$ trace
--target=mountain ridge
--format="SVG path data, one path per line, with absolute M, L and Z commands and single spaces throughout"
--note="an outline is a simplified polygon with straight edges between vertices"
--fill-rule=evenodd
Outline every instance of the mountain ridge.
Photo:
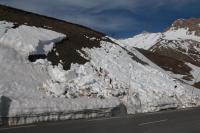
M 182 61 L 181 66 L 185 66 L 184 68 L 189 67 L 187 68 L 192 68 L 186 63 L 190 63 L 197 67 L 200 67 L 200 35 L 199 36 L 200 28 L 200 19 L 198 18 L 192 18 L 190 19 L 179 19 L 175 21 L 174 22 L 169 28 L 162 33 L 150 33 L 146 34 L 149 36 L 156 35 L 152 40 L 155 40 L 153 41 L 152 42 L 145 38 L 139 39 L 138 43 L 137 40 L 137 36 L 145 36 L 144 34 L 138 35 L 132 38 L 123 40 L 118 40 L 123 43 L 124 43 L 124 46 L 131 47 L 135 47 L 143 49 L 144 50 L 140 50 L 145 56 L 158 65 L 167 71 L 174 73 L 175 75 L 180 74 L 184 75 L 183 76 L 178 78 L 185 82 L 197 80 L 195 79 L 199 77 L 195 77 L 190 74 L 186 74 L 183 70 L 178 70 L 180 69 L 177 64 L 181 63 Z M 189 83 L 197 87 L 198 87 L 199 81 L 196 83 Z M 167 61 L 169 62 L 164 62 L 163 63 L 162 58 L 169 60 Z M 191 72 L 194 71 L 192 69 Z M 182 71 L 182 73 L 179 72 Z M 129 40 L 131 41 L 126 41 Z M 157 57 L 154 56 L 156 55 Z M 172 64 L 173 61 L 173 66 Z

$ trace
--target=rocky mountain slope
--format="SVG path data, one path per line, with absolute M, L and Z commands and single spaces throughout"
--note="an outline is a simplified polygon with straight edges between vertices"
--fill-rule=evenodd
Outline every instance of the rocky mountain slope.
M 126 47 L 121 43 L 116 43 L 103 34 L 82 26 L 77 25 L 47 17 L 26 12 L 3 6 L 0 6 L 0 87 L 0 115 L 2 119 L 2 123 L 11 124 L 20 124 L 31 123 L 41 121 L 86 118 L 107 116 L 111 116 L 120 110 L 124 113 L 132 114 L 136 113 L 157 111 L 171 108 L 175 109 L 188 107 L 199 106 L 200 102 L 200 90 L 197 89 L 174 78 L 147 58 L 136 49 L 132 47 Z
M 200 88 L 200 52 L 200 19 L 196 19 L 195 18 L 191 19 L 180 19 L 174 22 L 165 32 L 161 33 L 146 33 L 139 35 L 135 36 L 135 37 L 123 40 L 119 40 L 126 46 L 131 47 L 135 47 L 140 48 L 139 52 L 140 51 L 147 57 L 155 63 L 164 69 L 172 73 L 176 78 L 180 79 L 185 82 L 194 86 Z M 140 37 L 139 39 L 137 38 Z

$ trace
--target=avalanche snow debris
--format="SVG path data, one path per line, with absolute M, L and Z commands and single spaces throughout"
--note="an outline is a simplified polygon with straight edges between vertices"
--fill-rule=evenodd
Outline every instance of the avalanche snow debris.
M 192 106 L 194 102 L 195 104 L 199 104 L 198 100 L 199 98 L 200 92 L 198 89 L 194 95 L 192 92 L 192 87 L 188 86 L 176 81 L 167 74 L 160 71 L 150 66 L 143 65 L 132 59 L 130 55 L 118 45 L 107 42 L 101 41 L 101 48 L 94 48 L 92 49 L 86 48 L 81 49 L 85 52 L 90 59 L 90 61 L 83 65 L 76 64 L 72 64 L 70 71 L 69 69 L 70 75 L 66 73 L 60 78 L 58 77 L 60 84 L 56 84 L 58 89 L 53 91 L 49 88 L 55 88 L 55 83 L 47 83 L 44 88 L 58 96 L 59 96 L 56 91 L 61 90 L 60 96 L 61 94 L 68 98 L 74 98 L 83 96 L 92 97 L 108 98 L 113 97 L 119 98 L 123 104 L 127 107 L 127 111 L 131 114 L 139 112 L 143 112 L 156 111 L 168 108 L 178 108 Z M 56 68 L 52 68 L 56 71 L 61 68 Z M 64 81 L 63 77 L 68 77 Z M 197 94 L 197 99 L 193 98 Z M 66 88 L 62 92 L 62 88 Z
M 60 84 L 56 81 L 63 82 L 64 70 L 61 70 L 60 66 L 52 72 L 51 64 L 46 60 L 38 60 L 33 63 L 28 62 L 24 55 L 28 54 L 30 52 L 35 51 L 36 46 L 39 44 L 39 40 L 54 40 L 58 38 L 62 38 L 65 36 L 59 33 L 48 31 L 40 28 L 24 26 L 20 26 L 16 31 L 10 27 L 10 30 L 8 27 L 9 34 L 5 32 L 1 39 L 0 46 L 0 63 L 1 61 L 0 70 L 0 98 L 7 97 L 11 100 L 7 114 L 8 117 L 25 116 L 36 115 L 60 112 L 71 114 L 82 111 L 84 116 L 84 110 L 89 109 L 99 110 L 102 108 L 106 108 L 111 109 L 118 106 L 120 104 L 118 99 L 110 98 L 102 100 L 103 99 L 92 98 L 88 99 L 83 97 L 71 100 L 69 99 L 58 98 L 50 96 L 48 96 L 42 88 L 44 83 L 48 82 L 48 80 L 55 81 L 54 86 Z M 9 26 L 5 25 L 0 25 L 0 29 L 4 29 Z M 61 94 L 58 87 L 55 87 L 57 94 Z M 5 117 L 4 114 L 0 113 L 0 117 Z M 21 47 L 26 54 L 21 52 Z M 70 79 L 70 71 L 65 73 L 69 73 L 68 76 Z M 99 116 L 98 112 L 94 116 Z M 15 34 L 14 33 L 19 33 L 19 31 L 21 35 Z M 56 77 L 52 77 L 52 75 L 57 75 Z M 22 31 L 20 27 L 24 27 Z M 10 31 L 15 31 L 13 33 L 9 32 Z M 21 45 L 16 46 L 16 43 Z M 0 101 L 1 105 L 2 103 L 4 101 Z M 53 41 L 49 43 L 50 45 Z M 34 49 L 29 49 L 31 47 Z M 26 124 L 22 122 L 21 124 Z

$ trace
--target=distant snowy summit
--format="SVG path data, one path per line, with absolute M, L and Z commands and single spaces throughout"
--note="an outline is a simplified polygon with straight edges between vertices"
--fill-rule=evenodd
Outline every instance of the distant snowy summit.
M 171 26 L 170 29 L 176 30 L 179 29 L 187 29 L 189 34 L 193 34 L 193 32 L 196 36 L 200 36 L 200 18 L 193 18 L 189 19 L 179 19 L 174 22 Z
M 76 119 L 81 118 L 108 117 L 115 115 L 126 114 L 131 114 L 149 112 L 153 112 L 168 109 L 175 109 L 198 106 L 200 105 L 200 90 L 192 86 L 177 79 L 144 56 L 141 51 L 128 44 L 118 42 L 116 43 L 103 34 L 83 26 L 78 25 L 40 15 L 29 13 L 0 5 L 0 102 L 0 124 L 3 123 L 12 125 L 32 123 L 36 122 L 54 120 Z M 142 42 L 149 45 L 149 42 L 156 43 L 159 38 L 163 37 L 162 33 L 157 34 L 147 34 L 136 37 L 135 45 Z
M 116 42 L 120 43 L 125 47 L 134 47 L 148 50 L 149 49 L 159 41 L 162 37 L 162 33 L 150 33 L 146 32 L 135 36 L 131 38 L 119 40 Z
M 131 38 L 118 40 L 120 42 L 124 44 L 127 46 L 135 47 L 143 49 L 148 50 L 153 46 L 163 40 L 189 40 L 196 41 L 200 42 L 200 19 L 194 18 L 192 19 L 180 19 L 174 22 L 165 32 L 161 33 L 150 33 L 146 32 L 135 36 Z
M 120 40 L 118 41 L 121 43 L 125 46 L 130 48 L 133 47 L 139 48 L 144 50 L 139 50 L 145 55 L 151 60 L 166 70 L 171 72 L 176 75 L 176 78 L 181 79 L 185 82 L 186 82 L 200 88 L 200 79 L 199 75 L 200 65 L 200 19 L 198 18 L 194 18 L 190 19 L 180 19 L 175 21 L 165 32 L 161 33 L 143 33 L 132 38 Z M 165 59 L 169 59 L 165 61 L 160 61 Z

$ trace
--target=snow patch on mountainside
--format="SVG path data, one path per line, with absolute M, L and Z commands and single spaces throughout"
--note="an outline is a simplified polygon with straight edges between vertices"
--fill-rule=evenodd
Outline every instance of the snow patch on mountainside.
M 166 41 L 171 40 L 176 41 L 183 40 L 191 40 L 195 41 L 200 42 L 200 37 L 196 35 L 195 36 L 195 32 L 191 32 L 184 28 L 174 29 L 172 28 L 167 31 L 163 33 L 143 33 L 135 36 L 131 38 L 116 40 L 114 41 L 121 44 L 123 44 L 123 47 L 125 47 L 129 49 L 132 47 L 140 48 L 143 49 L 148 50 L 153 46 L 159 42 L 162 41 Z M 187 47 L 189 46 L 184 46 Z
M 158 42 L 162 35 L 161 33 L 144 33 L 137 35 L 132 38 L 125 39 L 119 40 L 118 41 L 123 44 L 124 44 L 124 47 L 135 47 L 148 50 L 150 48 L 155 44 Z
M 194 78 L 193 80 L 193 84 L 199 82 L 200 82 L 200 67 L 198 67 L 190 63 L 185 63 L 192 69 L 190 73 L 191 73 Z
M 188 29 L 182 28 L 180 28 L 176 30 L 171 29 L 167 31 L 164 33 L 164 38 L 162 39 L 171 40 L 192 40 L 200 42 L 200 37 L 195 35 L 195 32 L 189 32 Z

